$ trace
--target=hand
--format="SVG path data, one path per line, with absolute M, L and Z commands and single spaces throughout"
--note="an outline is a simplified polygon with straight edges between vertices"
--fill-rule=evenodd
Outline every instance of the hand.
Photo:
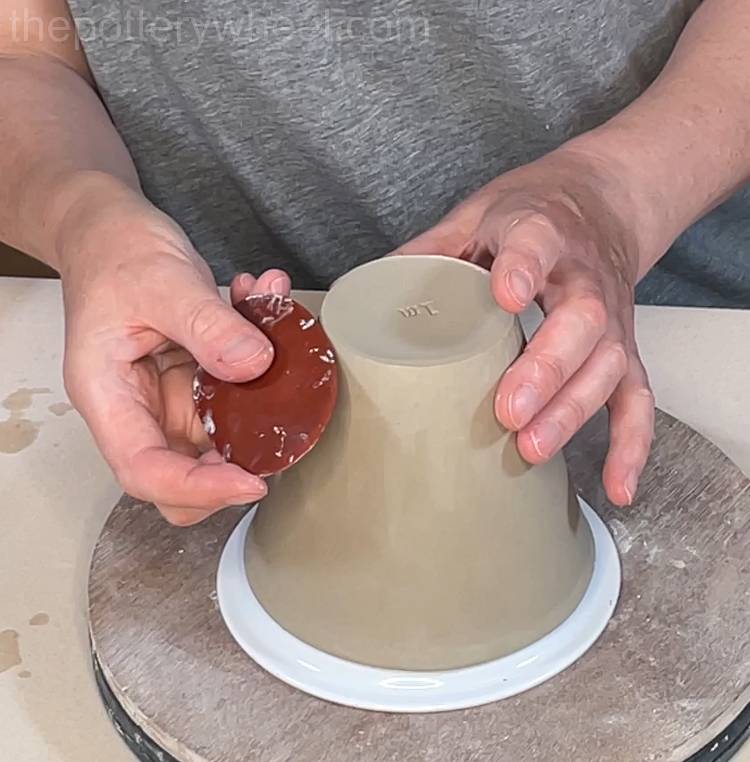
M 503 175 L 470 196 L 434 227 L 396 250 L 396 254 L 438 254 L 467 258 L 491 268 L 491 288 L 500 307 L 517 314 L 536 298 L 547 317 L 520 357 L 503 376 L 496 391 L 495 412 L 502 425 L 516 432 L 519 451 L 530 464 L 549 460 L 605 402 L 610 411 L 610 445 L 602 476 L 608 496 L 616 505 L 631 504 L 653 438 L 654 400 L 636 345 L 634 333 L 634 291 L 639 265 L 638 245 L 628 229 L 639 222 L 629 215 L 628 193 L 600 161 L 582 151 L 564 147 L 533 163 Z
M 272 361 L 273 349 L 266 337 L 221 299 L 209 269 L 178 226 L 135 191 L 117 187 L 81 201 L 66 215 L 59 241 L 66 318 L 65 381 L 68 394 L 88 424 L 99 447 L 125 490 L 139 499 L 156 503 L 167 520 L 178 525 L 194 524 L 224 506 L 254 502 L 267 493 L 263 480 L 227 462 L 212 448 L 193 407 L 192 382 L 196 360 L 214 375 L 230 381 L 246 381 L 263 373 Z M 288 275 L 275 269 L 255 279 L 244 273 L 231 285 L 234 302 L 251 292 L 289 293 Z

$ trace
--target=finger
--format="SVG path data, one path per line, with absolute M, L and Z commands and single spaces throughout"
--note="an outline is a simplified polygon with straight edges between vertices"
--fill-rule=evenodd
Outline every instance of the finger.
M 163 446 L 144 447 L 133 454 L 116 472 L 126 492 L 143 500 L 160 504 L 176 505 L 213 512 L 229 505 L 243 504 L 261 499 L 266 493 L 266 486 L 262 479 L 246 472 L 237 465 L 226 463 L 204 463 L 168 449 L 165 442 Z
M 216 377 L 235 382 L 249 380 L 262 374 L 271 364 L 273 357 L 273 347 L 266 336 L 222 299 L 215 288 L 200 277 L 197 271 L 184 274 L 181 280 L 176 279 L 170 285 L 173 297 L 168 310 L 157 304 L 154 311 L 153 322 L 155 328 L 188 350 L 203 367 Z
M 211 449 L 201 455 L 200 459 L 202 463 L 211 464 L 219 464 L 226 461 L 225 457 L 221 454 L 215 449 Z
M 204 520 L 214 513 L 215 511 L 187 508 L 162 504 L 156 504 L 157 508 L 167 522 L 175 526 L 182 527 L 192 526 Z
M 518 430 L 529 423 L 532 419 L 558 392 L 587 359 L 604 334 L 608 321 L 607 309 L 602 298 L 589 286 L 580 284 L 568 289 L 568 297 L 551 311 L 531 340 L 523 353 L 503 376 L 498 386 L 495 405 L 497 418 L 507 429 Z
M 386 256 L 399 255 L 436 255 L 458 257 L 469 236 L 458 229 L 453 229 L 443 221 L 433 228 L 415 237 L 391 252 Z
M 654 433 L 655 406 L 647 375 L 639 358 L 632 361 L 627 375 L 623 378 L 609 402 L 610 420 L 610 444 L 603 471 L 603 481 L 608 497 L 613 503 L 623 506 L 631 504 L 635 496 L 640 476 L 647 461 Z
M 273 269 L 265 272 L 257 279 L 248 273 L 237 274 L 232 282 L 230 290 L 231 302 L 234 306 L 252 294 L 273 293 L 288 296 L 291 290 L 291 280 L 287 273 L 278 269 Z
M 249 273 L 239 273 L 233 279 L 230 288 L 230 300 L 232 305 L 236 305 L 252 293 L 257 279 Z
M 492 197 L 485 188 L 475 193 L 453 209 L 434 226 L 413 238 L 393 251 L 388 255 L 440 255 L 459 258 L 465 254 L 466 246 L 483 217 Z
M 562 238 L 546 216 L 537 212 L 504 217 L 501 221 L 490 214 L 483 221 L 476 235 L 479 251 L 486 250 L 495 258 L 491 268 L 491 285 L 494 297 L 502 308 L 515 313 L 527 307 L 541 289 L 560 256 L 562 249 Z
M 184 506 L 178 506 L 161 503 L 156 506 L 166 520 L 173 525 L 185 527 L 197 524 L 217 511 L 214 509 L 207 509 Z M 199 460 L 203 464 L 210 464 L 221 463 L 224 461 L 219 453 L 214 450 L 204 454 Z
M 215 511 L 187 508 L 162 504 L 156 504 L 157 508 L 167 522 L 175 526 L 182 527 L 192 526 L 204 520 L 213 514 Z
M 628 357 L 625 348 L 621 343 L 603 338 L 583 365 L 534 419 L 517 436 L 517 446 L 524 459 L 533 464 L 545 462 L 559 451 L 583 425 L 588 420 L 606 403 L 627 371 Z
M 89 364 L 83 382 L 75 366 L 68 372 L 73 378 L 68 385 L 76 385 L 75 399 L 100 448 L 126 492 L 142 500 L 211 511 L 226 506 L 254 501 L 265 495 L 266 487 L 263 480 L 232 464 L 198 460 L 169 450 L 165 436 L 143 403 L 133 396 L 133 389 L 143 388 L 143 384 L 130 374 L 137 372 L 132 366 L 127 367 L 111 361 L 98 366 Z
M 497 206 L 510 204 L 517 205 L 516 201 L 510 200 L 509 194 L 501 191 L 497 182 L 491 182 L 475 192 L 455 207 L 433 227 L 402 245 L 390 254 L 441 254 L 448 257 L 468 257 L 473 247 L 473 238 L 477 230 L 488 216 L 492 216 L 487 212 Z M 501 224 L 505 224 L 508 217 L 503 207 L 499 216 Z
M 181 347 L 170 344 L 161 351 L 154 352 L 151 356 L 151 358 L 161 374 L 171 371 L 173 368 L 177 368 L 186 365 L 195 368 L 195 363 L 189 352 Z
M 272 269 L 263 273 L 257 280 L 253 293 L 258 294 L 270 293 L 288 296 L 291 290 L 291 279 L 287 273 L 278 269 Z
M 160 417 L 157 424 L 164 433 L 167 445 L 170 449 L 195 458 L 201 453 L 213 449 L 213 445 L 198 415 L 193 396 L 193 382 L 196 366 L 191 357 L 189 361 L 172 366 L 160 373 L 159 379 L 161 402 Z

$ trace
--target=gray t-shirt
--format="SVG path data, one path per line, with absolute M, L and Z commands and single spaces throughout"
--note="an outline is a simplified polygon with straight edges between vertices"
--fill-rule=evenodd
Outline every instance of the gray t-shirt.
M 117 0 L 69 0 L 84 47 L 104 101 L 139 170 L 147 195 L 182 224 L 221 282 L 243 269 L 286 268 L 299 287 L 324 287 L 345 270 L 383 254 L 437 222 L 452 206 L 498 174 L 543 155 L 570 137 L 599 124 L 635 98 L 658 74 L 699 0 L 375 0 L 250 0 L 148 0 L 138 4 Z M 747 188 L 685 233 L 637 290 L 640 302 L 750 307 L 750 192 Z

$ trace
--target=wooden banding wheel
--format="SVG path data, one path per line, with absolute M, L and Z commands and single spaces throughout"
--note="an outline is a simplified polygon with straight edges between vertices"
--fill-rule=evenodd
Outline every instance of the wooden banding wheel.
M 574 665 L 546 683 L 516 697 L 475 709 L 428 715 L 393 715 L 345 708 L 310 697 L 273 678 L 253 663 L 229 636 L 216 605 L 215 578 L 221 549 L 242 513 L 229 509 L 188 530 L 168 526 L 154 508 L 124 497 L 110 515 L 94 552 L 89 583 L 91 640 L 98 680 L 110 715 L 137 755 L 144 760 L 196 762 L 399 760 L 471 760 L 625 762 L 656 760 L 725 760 L 734 752 L 750 720 L 750 626 L 750 482 L 721 451 L 687 426 L 658 411 L 654 447 L 635 505 L 623 511 L 608 504 L 599 481 L 607 436 L 606 416 L 595 417 L 566 450 L 572 478 L 585 499 L 598 510 L 618 542 L 623 568 L 623 588 L 615 615 L 597 644 Z

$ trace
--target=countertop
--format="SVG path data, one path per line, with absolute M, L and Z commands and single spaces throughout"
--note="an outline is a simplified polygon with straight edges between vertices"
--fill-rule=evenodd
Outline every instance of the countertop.
M 102 525 L 120 492 L 78 414 L 68 406 L 62 380 L 63 326 L 60 281 L 0 278 L 0 347 L 5 358 L 0 373 L 0 506 L 3 513 L 0 547 L 0 759 L 9 762 L 133 762 L 133 758 L 111 726 L 98 698 L 90 667 L 86 617 L 87 570 L 92 549 Z M 639 343 L 659 406 L 710 438 L 750 476 L 750 311 L 651 307 L 637 307 L 636 316 Z M 750 747 L 746 747 L 735 759 L 750 762 Z

